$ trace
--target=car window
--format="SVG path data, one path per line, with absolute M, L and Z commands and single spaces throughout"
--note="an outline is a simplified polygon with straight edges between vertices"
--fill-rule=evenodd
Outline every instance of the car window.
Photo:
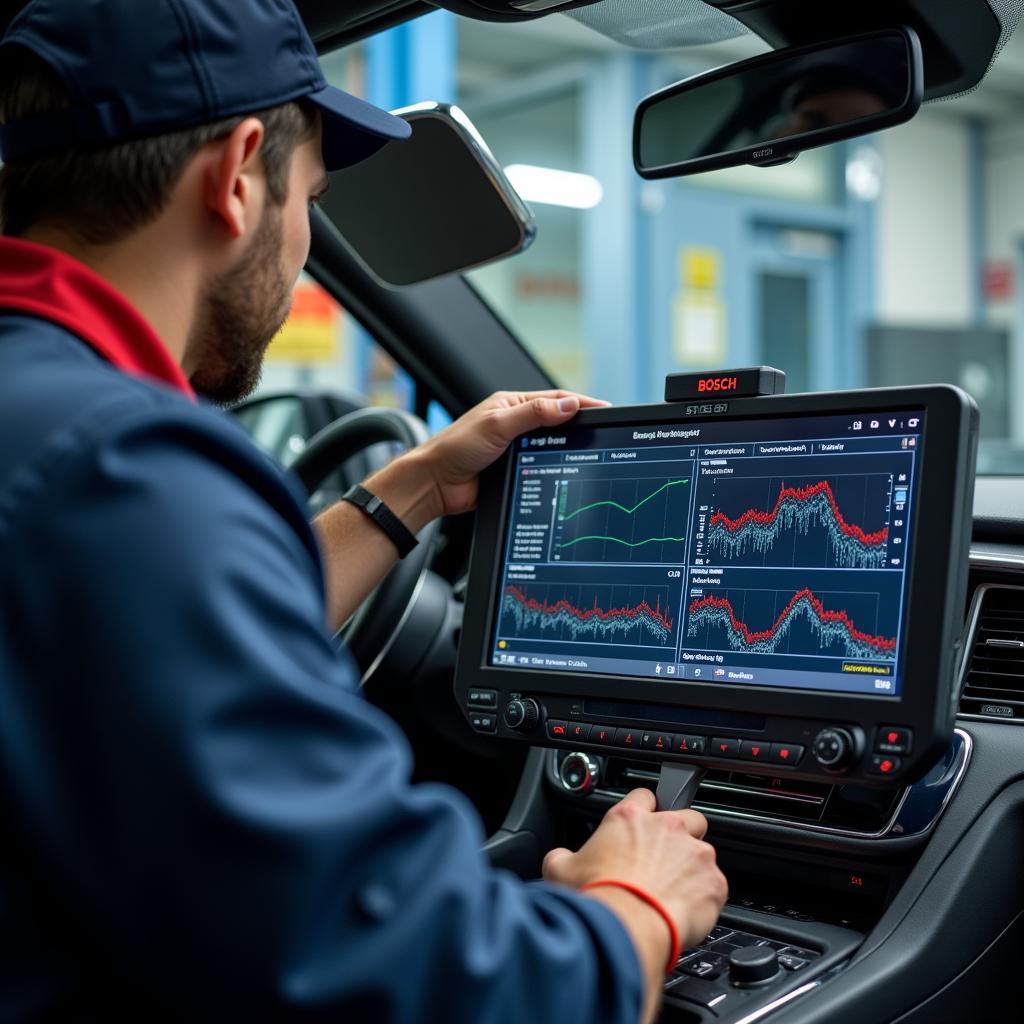
M 787 371 L 789 391 L 950 382 L 970 391 L 982 410 L 981 472 L 1024 473 L 1024 403 L 1012 399 L 1024 391 L 1024 306 L 1024 118 L 1024 38 L 1012 36 L 980 90 L 958 99 L 926 105 L 912 122 L 886 132 L 804 153 L 793 164 L 772 168 L 741 167 L 675 180 L 644 182 L 633 172 L 631 153 L 632 115 L 642 96 L 682 78 L 768 49 L 754 36 L 675 50 L 639 50 L 615 42 L 560 14 L 513 26 L 461 19 L 439 11 L 324 60 L 337 83 L 389 107 L 430 98 L 457 103 L 467 112 L 536 214 L 539 234 L 530 250 L 469 275 L 471 282 L 559 382 L 622 403 L 658 401 L 667 372 L 769 363 Z
M 258 397 L 281 393 L 310 392 L 333 393 L 349 400 L 354 406 L 369 405 L 396 407 L 410 410 L 414 407 L 415 395 L 412 379 L 387 353 L 380 345 L 330 294 L 308 275 L 303 274 L 295 287 L 290 317 L 267 351 Z M 273 416 L 286 416 L 282 410 Z

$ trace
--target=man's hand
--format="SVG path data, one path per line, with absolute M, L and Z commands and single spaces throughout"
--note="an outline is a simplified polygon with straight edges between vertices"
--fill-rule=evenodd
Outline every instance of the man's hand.
M 608 811 L 597 830 L 575 855 L 565 848 L 550 850 L 543 864 L 544 878 L 577 888 L 591 881 L 610 878 L 631 882 L 657 898 L 675 919 L 684 948 L 698 944 L 715 924 L 728 893 L 727 881 L 717 866 L 713 847 L 702 841 L 708 826 L 704 815 L 694 810 L 656 812 L 654 793 L 638 787 Z
M 708 825 L 703 815 L 693 810 L 657 812 L 654 794 L 643 788 L 634 790 L 607 812 L 598 829 L 576 854 L 562 848 L 549 851 L 542 866 L 544 879 L 576 888 L 599 879 L 614 879 L 632 883 L 659 900 L 677 925 L 683 949 L 700 943 L 716 923 L 728 893 L 726 878 L 717 867 L 714 848 L 702 840 Z M 644 902 L 617 887 L 597 887 L 586 894 L 608 905 L 622 920 L 633 938 L 648 980 L 647 1020 L 651 1018 L 659 1000 L 669 948 L 668 930 L 660 916 Z
M 416 459 L 429 470 L 436 488 L 434 515 L 454 514 L 472 510 L 477 504 L 479 474 L 498 458 L 517 435 L 541 427 L 556 427 L 566 422 L 582 408 L 606 406 L 606 402 L 562 390 L 540 392 L 498 392 L 475 407 L 416 451 Z
M 529 393 L 499 392 L 483 402 L 425 444 L 401 456 L 366 481 L 366 487 L 383 500 L 414 534 L 439 515 L 466 512 L 476 507 L 479 474 L 496 460 L 518 434 L 543 426 L 554 427 L 565 423 L 581 408 L 608 404 L 562 390 Z M 328 624 L 332 631 L 340 627 L 392 567 L 398 555 L 389 539 L 358 510 L 340 502 L 318 517 L 315 524 L 320 537 L 327 580 Z

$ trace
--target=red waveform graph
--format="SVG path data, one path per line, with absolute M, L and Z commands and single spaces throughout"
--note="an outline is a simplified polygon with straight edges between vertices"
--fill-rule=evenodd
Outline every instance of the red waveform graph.
M 556 634 L 556 638 L 589 639 L 605 642 L 624 642 L 627 638 L 639 643 L 666 645 L 672 639 L 674 623 L 659 594 L 651 605 L 646 599 L 616 607 L 601 608 L 596 592 L 591 606 L 582 608 L 564 596 L 552 601 L 536 598 L 516 586 L 509 586 L 504 590 L 501 610 L 503 635 L 545 638 L 543 634 Z
M 822 480 L 806 486 L 789 486 L 782 484 L 773 507 L 768 510 L 750 508 L 733 519 L 719 508 L 712 514 L 707 527 L 708 551 L 718 551 L 724 560 L 735 562 L 750 553 L 763 555 L 772 549 L 790 532 L 806 537 L 815 529 L 824 529 L 835 566 L 851 568 L 882 568 L 885 563 L 889 531 L 887 526 L 870 532 L 848 521 L 839 508 L 832 486 L 828 481 Z
M 729 598 L 710 595 L 696 599 L 689 606 L 688 636 L 693 637 L 705 630 L 710 634 L 718 630 L 724 631 L 728 649 L 745 653 L 774 654 L 788 639 L 797 641 L 788 644 L 788 653 L 823 654 L 839 649 L 844 657 L 870 659 L 893 659 L 897 644 L 896 639 L 868 633 L 857 628 L 845 609 L 828 609 L 810 589 L 804 588 L 793 595 L 768 628 L 755 630 L 739 619 Z M 796 623 L 803 623 L 810 631 L 812 646 L 793 636 Z

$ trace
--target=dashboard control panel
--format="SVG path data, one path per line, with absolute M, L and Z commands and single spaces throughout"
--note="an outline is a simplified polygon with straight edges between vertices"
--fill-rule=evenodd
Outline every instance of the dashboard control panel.
M 564 698 L 478 690 L 469 695 L 466 711 L 471 728 L 480 733 L 523 737 L 548 746 L 574 749 L 584 747 L 596 753 L 635 753 L 660 760 L 677 760 L 719 766 L 721 762 L 732 762 L 731 767 L 746 770 L 761 765 L 772 771 L 801 770 L 825 780 L 836 780 L 855 770 L 880 780 L 902 776 L 903 759 L 895 755 L 912 750 L 913 729 L 900 725 L 879 726 L 873 743 L 858 723 L 817 723 L 800 719 L 734 720 L 720 728 L 671 725 L 672 720 L 688 717 L 686 708 L 648 705 L 641 710 L 648 720 L 629 720 L 638 708 L 604 701 L 601 716 L 587 714 L 587 704 Z M 567 790 L 580 793 L 588 788 L 585 751 L 577 753 L 584 763 L 572 766 L 572 781 L 562 780 Z M 698 720 L 704 717 L 700 709 L 689 709 Z

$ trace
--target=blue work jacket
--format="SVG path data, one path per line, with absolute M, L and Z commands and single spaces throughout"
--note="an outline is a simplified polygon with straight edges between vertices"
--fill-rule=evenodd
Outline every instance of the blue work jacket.
M 411 754 L 398 727 L 361 697 L 352 663 L 329 642 L 320 556 L 297 487 L 225 414 L 196 402 L 179 370 L 138 312 L 92 272 L 53 250 L 0 238 L 0 774 L 4 838 L 0 846 L 0 1021 L 185 1020 L 634 1024 L 640 1013 L 643 983 L 635 951 L 620 921 L 602 904 L 559 887 L 522 881 L 490 867 L 479 850 L 484 837 L 475 811 L 459 793 L 440 785 L 410 785 Z

